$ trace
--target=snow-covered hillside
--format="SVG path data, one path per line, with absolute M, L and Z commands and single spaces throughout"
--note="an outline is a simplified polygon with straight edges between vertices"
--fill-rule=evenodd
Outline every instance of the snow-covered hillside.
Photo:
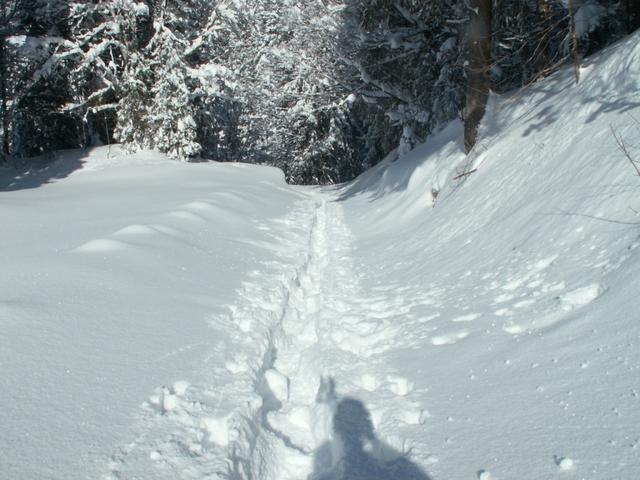
M 44 172 L 0 172 L 0 256 L 4 270 L 0 280 L 0 479 L 105 479 L 426 480 L 573 478 L 631 480 L 640 477 L 640 248 L 640 180 L 617 147 L 611 127 L 640 159 L 639 45 L 637 35 L 588 61 L 577 86 L 571 68 L 522 91 L 492 100 L 479 143 L 468 159 L 462 154 L 460 126 L 454 123 L 406 157 L 378 165 L 347 186 L 329 189 L 288 187 L 277 169 L 234 164 L 183 164 L 149 152 L 128 156 L 115 148 L 65 154 Z

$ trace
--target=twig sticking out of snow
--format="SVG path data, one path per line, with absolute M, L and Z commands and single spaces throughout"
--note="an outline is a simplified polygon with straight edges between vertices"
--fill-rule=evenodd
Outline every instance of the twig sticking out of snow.
M 613 126 L 611 124 L 610 127 L 613 136 L 616 141 L 617 145 L 620 150 L 628 160 L 635 170 L 637 176 L 640 176 L 640 168 L 636 160 L 634 160 L 629 151 L 627 146 L 624 141 L 621 135 L 617 133 Z

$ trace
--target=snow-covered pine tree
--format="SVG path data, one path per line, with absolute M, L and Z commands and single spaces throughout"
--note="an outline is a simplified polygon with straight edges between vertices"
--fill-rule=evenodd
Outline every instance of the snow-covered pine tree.
M 150 88 L 153 82 L 153 75 L 146 59 L 138 52 L 133 52 L 130 56 L 119 84 L 119 93 L 120 99 L 117 106 L 117 121 L 113 135 L 115 140 L 124 144 L 127 149 L 134 150 L 151 146 L 148 140 L 150 130 L 148 112 L 153 99 Z
M 82 147 L 92 143 L 111 141 L 118 91 L 118 83 L 129 57 L 129 50 L 137 48 L 141 35 L 140 28 L 148 21 L 149 7 L 143 1 L 125 0 L 87 2 L 56 0 L 23 0 L 19 5 L 26 9 L 21 18 L 23 36 L 19 47 L 23 64 L 17 83 L 17 93 L 14 100 L 15 123 L 12 136 L 15 155 L 28 156 L 56 149 Z
M 193 73 L 197 82 L 196 86 L 192 94 L 192 100 L 195 110 L 194 115 L 196 126 L 196 140 L 201 148 L 201 157 L 212 160 L 221 161 L 235 161 L 241 158 L 239 137 L 238 132 L 239 118 L 242 111 L 242 105 L 236 97 L 237 86 L 234 80 L 231 70 L 222 65 L 212 62 L 199 66 Z
M 224 137 L 237 154 L 233 159 L 276 165 L 283 169 L 289 181 L 296 183 L 330 183 L 350 178 L 361 170 L 354 157 L 350 138 L 352 127 L 345 102 L 348 92 L 337 80 L 336 40 L 340 17 L 339 7 L 311 0 L 294 0 L 287 2 L 285 9 L 281 0 L 239 0 L 218 3 L 211 16 L 202 45 L 208 45 L 210 65 L 219 70 L 221 64 L 227 66 L 225 80 L 218 78 L 228 87 L 232 85 L 236 101 L 227 112 L 228 130 L 233 133 Z
M 185 159 L 197 156 L 201 150 L 200 145 L 196 142 L 197 128 L 194 117 L 194 108 L 192 102 L 192 86 L 190 76 L 190 69 L 181 56 L 185 50 L 186 44 L 183 39 L 178 38 L 175 33 L 165 26 L 161 25 L 154 36 L 149 45 L 152 52 L 150 62 L 154 77 L 151 87 L 151 101 L 146 112 L 147 122 L 147 146 L 167 153 L 173 157 Z
M 153 148 L 178 158 L 188 159 L 198 156 L 203 149 L 197 140 L 196 107 L 194 103 L 195 92 L 199 85 L 198 76 L 189 63 L 188 56 L 193 42 L 197 41 L 202 23 L 208 18 L 209 4 L 204 1 L 161 0 L 153 5 L 154 29 L 152 37 L 144 47 L 130 62 L 123 77 L 116 132 L 116 138 L 133 149 L 144 148 Z
M 353 177 L 363 170 L 354 148 L 354 129 L 349 117 L 349 92 L 341 82 L 342 67 L 339 62 L 337 41 L 341 9 L 326 6 L 321 2 L 301 2 L 291 6 L 289 15 L 283 18 L 282 31 L 290 33 L 282 38 L 276 52 L 267 50 L 260 70 L 267 72 L 274 83 L 267 87 L 278 93 L 269 99 L 280 112 L 276 119 L 270 118 L 269 110 L 273 111 L 267 103 L 263 120 L 275 126 L 275 143 L 273 147 L 275 163 L 284 169 L 291 183 L 337 183 Z
M 73 92 L 74 101 L 65 107 L 65 111 L 81 117 L 85 135 L 84 144 L 109 143 L 113 142 L 117 106 L 120 93 L 120 83 L 131 57 L 139 48 L 144 39 L 144 30 L 150 20 L 150 9 L 147 3 L 137 0 L 117 0 L 109 2 L 72 2 L 69 18 L 70 38 L 76 46 L 76 61 L 70 74 L 73 80 Z
M 185 58 L 189 63 L 193 88 L 191 99 L 196 127 L 196 140 L 201 149 L 200 157 L 220 161 L 236 161 L 241 159 L 241 144 L 238 132 L 239 117 L 243 109 L 242 97 L 238 83 L 237 68 L 233 65 L 237 58 L 230 45 L 233 40 L 229 34 L 229 28 L 236 28 L 233 17 L 233 10 L 225 7 L 227 2 L 220 2 L 208 6 L 207 15 L 201 16 L 204 20 L 196 37 L 192 39 L 185 53 Z
M 341 45 L 343 59 L 354 71 L 346 80 L 357 96 L 354 112 L 361 127 L 364 138 L 362 155 L 372 164 L 398 146 L 400 153 L 410 149 L 415 142 L 424 138 L 434 129 L 459 114 L 463 100 L 463 85 L 462 58 L 459 37 L 460 13 L 456 2 L 445 0 L 426 2 L 411 0 L 348 0 Z

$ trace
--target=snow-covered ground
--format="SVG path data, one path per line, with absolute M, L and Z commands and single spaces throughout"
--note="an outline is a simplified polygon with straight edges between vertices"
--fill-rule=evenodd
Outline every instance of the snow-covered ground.
M 0 479 L 163 479 L 348 480 L 578 479 L 631 480 L 640 478 L 640 180 L 616 146 L 611 126 L 640 160 L 639 37 L 635 36 L 587 62 L 577 86 L 571 68 L 521 92 L 493 98 L 476 151 L 467 159 L 461 152 L 461 128 L 455 123 L 403 159 L 381 163 L 349 185 L 325 189 L 288 187 L 276 169 L 235 164 L 182 164 L 152 153 L 126 155 L 114 147 L 64 154 L 46 170 L 32 173 L 0 172 L 0 372 Z

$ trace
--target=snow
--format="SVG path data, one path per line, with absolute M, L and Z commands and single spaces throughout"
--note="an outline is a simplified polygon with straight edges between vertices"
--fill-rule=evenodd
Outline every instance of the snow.
M 570 458 L 558 458 L 557 461 L 558 467 L 562 470 L 566 471 L 567 470 L 572 470 L 574 467 L 574 463 L 572 459 Z
M 462 154 L 461 126 L 455 122 L 399 160 L 390 157 L 348 185 L 330 188 L 288 187 L 277 169 L 237 164 L 185 164 L 148 151 L 130 155 L 113 146 L 62 154 L 45 170 L 0 172 L 1 258 L 4 272 L 0 279 L 0 389 L 0 458 L 4 477 L 23 478 L 338 480 L 358 478 L 386 480 L 550 478 L 633 479 L 640 477 L 638 425 L 640 421 L 638 286 L 640 236 L 637 213 L 640 184 L 611 136 L 610 124 L 633 148 L 637 148 L 639 107 L 636 101 L 640 51 L 637 35 L 588 61 L 577 84 L 571 67 L 521 92 L 492 97 L 476 148 L 468 158 Z
M 104 147 L 80 156 L 66 155 L 46 171 L 34 172 L 16 180 L 4 171 L 3 185 L 12 184 L 13 191 L 1 192 L 0 211 L 3 226 L 0 251 L 5 268 L 0 280 L 0 301 L 2 388 L 5 393 L 0 408 L 2 469 L 7 478 L 98 478 L 119 464 L 122 456 L 138 458 L 138 451 L 125 455 L 124 448 L 154 423 L 155 417 L 188 417 L 190 409 L 197 409 L 199 419 L 227 415 L 229 402 L 241 405 L 251 368 L 260 350 L 234 327 L 229 306 L 235 304 L 245 281 L 253 276 L 272 279 L 272 285 L 286 281 L 287 266 L 296 262 L 295 232 L 306 227 L 287 224 L 282 218 L 293 204 L 304 203 L 305 196 L 286 187 L 279 170 L 235 165 L 183 164 L 147 152 L 131 156 Z M 224 362 L 245 353 L 244 375 L 224 370 Z M 289 240 L 277 237 L 284 229 L 293 243 L 287 252 L 278 247 Z M 233 399 L 226 396 L 236 388 L 241 390 Z M 197 402 L 212 402 L 209 408 L 200 408 Z M 158 435 L 166 427 L 158 424 Z
M 584 37 L 599 27 L 602 19 L 606 13 L 606 8 L 596 1 L 592 0 L 574 0 L 574 19 L 576 34 L 578 38 Z M 568 9 L 569 4 L 569 0 L 562 0 L 563 6 Z

